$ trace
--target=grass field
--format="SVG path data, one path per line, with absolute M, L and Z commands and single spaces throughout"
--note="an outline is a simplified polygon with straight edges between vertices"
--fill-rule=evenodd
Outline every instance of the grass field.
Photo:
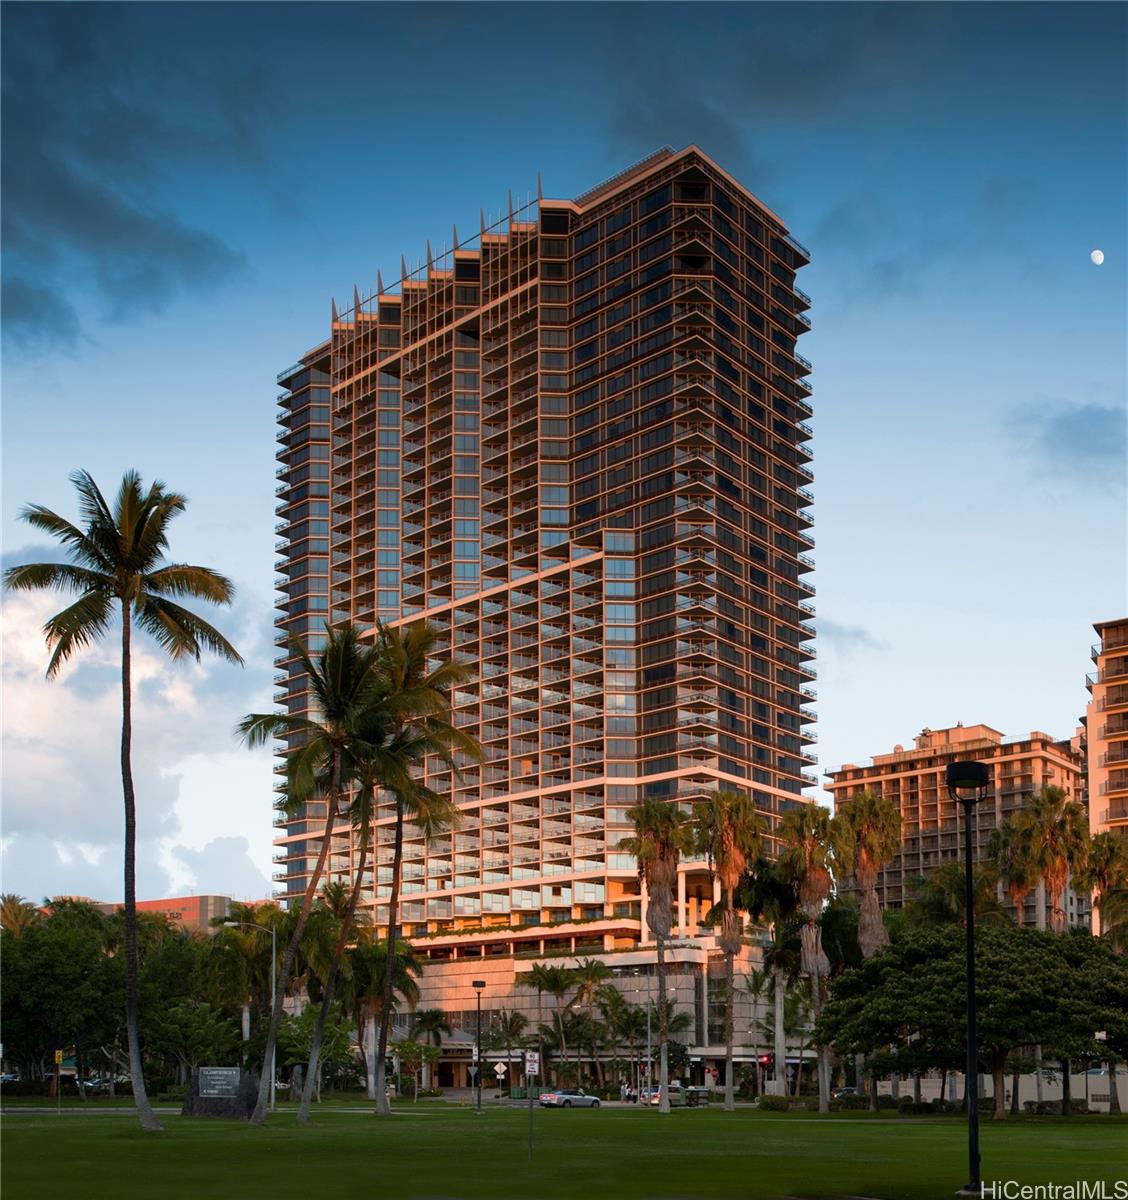
M 363 1110 L 319 1113 L 313 1125 L 300 1130 L 289 1112 L 278 1113 L 262 1130 L 222 1121 L 188 1120 L 163 1112 L 164 1134 L 142 1135 L 130 1114 L 112 1110 L 57 1116 L 42 1108 L 4 1109 L 2 1169 L 3 1200 L 63 1197 L 91 1200 L 328 1200 L 328 1196 L 513 1200 L 528 1197 L 582 1200 L 707 1197 L 739 1200 L 784 1197 L 862 1196 L 891 1200 L 927 1200 L 950 1196 L 965 1180 L 966 1128 L 954 1119 L 840 1114 L 827 1117 L 708 1110 L 676 1111 L 668 1117 L 636 1109 L 536 1110 L 534 1163 L 528 1161 L 524 1109 L 488 1109 L 483 1115 L 442 1103 L 418 1104 L 380 1122 Z M 1080 1118 L 983 1124 L 984 1178 L 1036 1183 L 1128 1178 L 1128 1119 Z

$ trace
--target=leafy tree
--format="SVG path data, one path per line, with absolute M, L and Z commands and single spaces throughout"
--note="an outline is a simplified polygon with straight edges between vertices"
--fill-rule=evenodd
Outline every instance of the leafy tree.
M 732 1112 L 735 1108 L 733 1055 L 735 1002 L 734 963 L 743 941 L 743 920 L 734 901 L 736 890 L 749 862 L 757 857 L 762 846 L 763 823 L 750 794 L 719 789 L 695 807 L 694 836 L 697 848 L 703 854 L 720 885 L 722 898 L 721 929 L 719 940 L 725 963 L 725 1109 Z
M 680 857 L 691 847 L 692 835 L 685 817 L 676 804 L 649 796 L 628 810 L 628 817 L 634 826 L 635 834 L 620 841 L 620 848 L 636 858 L 640 883 L 647 893 L 647 922 L 656 942 L 659 1024 L 659 1113 L 670 1112 L 668 1089 L 669 1056 L 668 1045 L 669 1040 L 665 946 L 673 925 L 672 906 Z
M 431 1068 L 440 1061 L 441 1055 L 436 1046 L 420 1043 L 412 1038 L 408 1037 L 397 1040 L 391 1044 L 390 1048 L 394 1057 L 399 1059 L 401 1069 L 412 1077 L 414 1088 L 413 1102 L 417 1101 L 419 1086 L 419 1072 L 424 1066 Z
M 879 871 L 899 853 L 901 837 L 901 818 L 899 809 L 891 799 L 865 789 L 843 802 L 837 815 L 841 835 L 837 847 L 843 866 L 852 870 L 860 898 L 858 928 L 858 940 L 863 957 L 871 957 L 889 940 L 883 921 L 876 888 Z
M 235 1057 L 238 1042 L 237 1031 L 233 1021 L 201 999 L 185 998 L 163 1008 L 148 1021 L 148 1038 L 151 1049 L 173 1056 L 179 1064 L 182 1083 L 200 1064 L 221 1065 Z
M 175 601 L 186 597 L 226 606 L 234 597 L 234 587 L 225 577 L 206 567 L 164 561 L 171 520 L 188 506 L 184 496 L 166 491 L 163 482 L 154 482 L 146 492 L 136 471 L 124 474 L 112 510 L 91 476 L 83 470 L 70 475 L 78 496 L 82 527 L 39 504 L 25 506 L 20 518 L 63 543 L 71 562 L 16 565 L 5 572 L 4 581 L 10 589 L 28 591 L 54 590 L 77 593 L 76 601 L 50 618 L 43 628 L 51 654 L 46 675 L 51 679 L 76 652 L 107 635 L 117 613 L 121 622 L 122 726 L 120 756 L 125 818 L 124 870 L 126 1021 L 133 1092 L 140 1124 L 148 1131 L 161 1129 L 146 1093 L 139 1028 L 137 923 L 135 877 L 136 805 L 131 760 L 132 732 L 132 636 L 134 623 L 174 660 L 199 659 L 204 648 L 231 662 L 243 664 L 233 646 L 210 624 Z

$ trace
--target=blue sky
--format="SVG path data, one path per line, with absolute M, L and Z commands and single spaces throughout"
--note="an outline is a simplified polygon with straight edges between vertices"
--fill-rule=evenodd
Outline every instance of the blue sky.
M 146 855 L 140 885 L 151 894 L 187 887 L 260 894 L 269 873 L 270 762 L 235 747 L 228 730 L 242 712 L 269 704 L 275 373 L 326 334 L 329 306 L 438 245 L 542 181 L 546 195 L 572 197 L 662 144 L 698 143 L 773 208 L 814 254 L 800 281 L 815 301 L 802 352 L 814 362 L 821 753 L 823 767 L 906 743 L 922 727 L 983 720 L 1012 735 L 1038 727 L 1065 736 L 1083 710 L 1091 622 L 1128 612 L 1125 575 L 1126 202 L 1126 23 L 1123 5 L 1023 4 L 25 5 L 3 5 L 4 291 L 3 540 L 6 563 L 39 553 L 15 514 L 26 499 L 72 511 L 67 473 L 82 465 L 111 488 L 126 467 L 162 477 L 193 500 L 173 548 L 231 574 L 242 596 L 225 622 L 248 657 L 248 669 L 167 670 L 153 658 L 146 746 L 138 748 Z M 39 680 L 41 607 L 6 601 L 5 890 L 118 895 L 119 798 L 108 749 L 115 736 L 111 660 L 96 656 L 59 683 Z

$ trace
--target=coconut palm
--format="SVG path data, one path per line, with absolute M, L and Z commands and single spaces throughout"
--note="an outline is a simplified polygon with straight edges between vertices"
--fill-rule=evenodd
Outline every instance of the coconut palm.
M 829 974 L 830 965 L 822 946 L 819 918 L 832 886 L 832 865 L 841 850 L 843 838 L 841 821 L 832 821 L 828 811 L 819 804 L 805 804 L 786 813 L 780 823 L 781 854 L 780 865 L 785 875 L 791 879 L 804 920 L 800 930 L 802 969 L 810 981 L 812 1010 L 816 1021 L 821 1010 L 823 984 Z M 825 1047 L 820 1046 L 818 1052 L 819 1107 L 821 1112 L 829 1112 L 829 1065 Z
M 1081 805 L 1069 799 L 1063 788 L 1048 784 L 1026 799 L 1019 820 L 1029 851 L 1030 860 L 1045 886 L 1051 909 L 1051 928 L 1056 932 L 1065 932 L 1066 914 L 1061 904 L 1063 893 L 1071 872 L 1083 872 L 1086 864 L 1089 837 L 1087 817 Z
M 760 856 L 741 880 L 737 894 L 737 904 L 748 912 L 753 923 L 767 927 L 762 953 L 765 970 L 769 972 L 773 985 L 775 1022 L 773 1041 L 776 1081 L 782 1081 L 786 1058 L 786 1039 L 783 1016 L 785 991 L 798 978 L 799 964 L 797 929 L 798 906 L 795 891 L 780 865 Z
M 455 753 L 472 761 L 480 760 L 482 752 L 477 740 L 454 725 L 451 691 L 470 676 L 467 666 L 451 658 L 434 664 L 439 638 L 438 630 L 421 620 L 404 627 L 377 624 L 375 646 L 384 698 L 391 720 L 392 738 L 414 735 L 425 743 L 428 750 L 452 767 Z M 398 907 L 402 876 L 404 822 L 409 816 L 428 838 L 454 824 L 457 815 L 454 806 L 422 788 L 389 785 L 395 804 L 392 873 L 388 903 L 387 940 L 392 947 L 399 946 Z M 394 975 L 394 953 L 388 960 L 384 1002 L 377 1046 L 377 1074 L 383 1069 L 390 1027 L 392 982 Z M 376 1113 L 390 1116 L 390 1107 L 384 1089 L 377 1089 Z
M 958 861 L 952 861 L 934 869 L 926 876 L 916 876 L 907 882 L 914 894 L 907 907 L 907 916 L 914 921 L 932 925 L 966 924 L 965 867 Z M 998 870 L 991 863 L 974 863 L 972 867 L 972 889 L 974 922 L 976 926 L 997 926 L 1008 923 L 1007 914 L 997 895 Z
M 361 720 L 377 698 L 377 654 L 374 647 L 363 644 L 359 628 L 347 625 L 328 630 L 324 646 L 314 659 L 297 637 L 290 640 L 291 653 L 298 658 L 312 696 L 313 715 L 278 713 L 247 715 L 236 728 L 248 747 L 261 747 L 275 738 L 286 739 L 290 748 L 286 760 L 286 793 L 280 807 L 291 816 L 299 815 L 308 800 L 318 795 L 325 797 L 326 811 L 319 852 L 305 890 L 298 917 L 285 950 L 277 978 L 258 1097 L 251 1123 L 260 1126 L 265 1120 L 270 1068 L 282 1015 L 283 1004 L 296 956 L 324 874 L 342 792 L 346 751 L 358 742 Z
M 883 919 L 876 889 L 878 875 L 882 868 L 894 859 L 900 847 L 901 819 L 899 808 L 888 798 L 865 789 L 842 802 L 838 815 L 841 837 L 838 846 L 843 868 L 852 871 L 859 894 L 858 941 L 863 957 L 868 959 L 889 942 Z
M 46 675 L 51 679 L 74 654 L 107 634 L 117 614 L 121 621 L 122 730 L 120 755 L 125 817 L 124 872 L 126 1020 L 133 1094 L 140 1122 L 147 1131 L 161 1129 L 146 1093 L 139 1036 L 138 956 L 135 876 L 136 802 L 132 771 L 132 640 L 134 624 L 175 661 L 200 658 L 204 648 L 232 663 L 243 661 L 227 639 L 205 620 L 175 601 L 186 598 L 227 606 L 235 596 L 231 581 L 207 567 L 165 561 L 170 521 L 187 507 L 187 499 L 155 480 L 146 491 L 136 471 L 124 474 L 112 509 L 87 471 L 77 471 L 70 477 L 78 495 L 82 528 L 42 505 L 25 506 L 20 518 L 61 542 L 72 561 L 28 564 L 9 568 L 3 577 L 7 588 L 24 591 L 57 590 L 78 594 L 76 601 L 49 619 L 43 629 L 51 652 Z
M 692 839 L 688 821 L 676 804 L 656 798 L 647 798 L 630 808 L 627 814 L 635 829 L 634 835 L 620 840 L 619 848 L 635 856 L 641 886 L 647 894 L 647 923 L 656 940 L 659 1023 L 659 1112 L 670 1112 L 668 1089 L 668 1040 L 669 1036 L 665 944 L 671 932 L 673 920 L 673 897 L 680 857 L 689 850 Z
M 15 893 L 5 893 L 0 899 L 0 927 L 14 938 L 19 939 L 32 926 L 42 919 L 42 915 L 36 906 Z
M 744 978 L 744 989 L 752 1004 L 752 1016 L 750 1026 L 754 1042 L 754 1049 L 758 1052 L 763 1043 L 762 1036 L 764 1032 L 760 1022 L 759 1011 L 760 1003 L 766 992 L 770 979 L 770 971 L 753 968 Z M 763 1093 L 763 1068 L 759 1061 L 759 1053 L 757 1053 L 757 1096 Z
M 750 795 L 742 792 L 718 790 L 694 807 L 694 838 L 697 850 L 705 856 L 710 868 L 720 885 L 722 901 L 721 928 L 718 940 L 725 960 L 725 1109 L 732 1112 L 735 1108 L 733 1051 L 735 1004 L 734 963 L 743 939 L 743 920 L 734 902 L 734 894 L 749 862 L 758 856 L 762 844 L 763 822 Z
M 510 1086 L 514 1086 L 513 1060 L 513 1048 L 520 1045 L 529 1022 L 525 1015 L 515 1010 L 503 1011 L 499 1014 L 494 1032 L 497 1044 L 506 1050 L 506 1062 Z
M 380 1019 L 384 1000 L 384 986 L 388 957 L 386 941 L 376 938 L 372 929 L 363 927 L 357 931 L 356 943 L 346 951 L 351 970 L 341 973 L 341 999 L 346 1010 L 351 1013 L 357 1033 L 357 1041 L 364 1062 L 369 1098 L 384 1087 L 377 1087 L 374 1046 L 371 1056 L 367 1047 L 369 1032 Z M 401 942 L 393 958 L 394 981 L 393 1012 L 397 994 L 412 1010 L 419 999 L 419 988 L 415 978 L 422 972 L 422 963 L 409 943 Z
M 1020 926 L 1024 925 L 1026 897 L 1036 888 L 1039 881 L 1039 874 L 1032 858 L 1028 829 L 1017 814 L 1006 819 L 990 833 L 987 844 L 987 858 L 997 869 L 1000 881 L 1015 907 L 1015 921 Z
M 574 986 L 575 978 L 573 969 L 556 966 L 545 966 L 541 978 L 540 990 L 553 997 L 556 1002 L 552 1023 L 555 1036 L 559 1045 L 562 1063 L 567 1066 L 567 1054 L 566 1017 L 570 1006 L 567 999 Z
M 1089 844 L 1087 859 L 1082 868 L 1075 872 L 1077 885 L 1091 892 L 1093 908 L 1097 915 L 1097 930 L 1101 935 L 1105 934 L 1110 923 L 1105 917 L 1110 898 L 1128 887 L 1128 840 L 1107 831 L 1094 835 Z

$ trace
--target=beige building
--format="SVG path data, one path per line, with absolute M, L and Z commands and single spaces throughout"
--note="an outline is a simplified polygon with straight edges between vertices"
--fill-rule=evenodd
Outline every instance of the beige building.
M 1094 628 L 1100 640 L 1091 649 L 1096 669 L 1086 680 L 1090 696 L 1084 720 L 1088 782 L 1090 829 L 1092 833 L 1112 831 L 1128 838 L 1128 618 L 1096 623 Z
M 482 741 L 486 758 L 455 775 L 433 763 L 426 782 L 452 794 L 462 815 L 457 829 L 428 843 L 409 825 L 399 921 L 427 963 L 423 1002 L 473 1020 L 472 978 L 486 978 L 485 1008 L 536 1007 L 536 995 L 513 993 L 513 976 L 539 958 L 595 955 L 631 971 L 653 961 L 634 859 L 619 850 L 632 804 L 651 796 L 686 807 L 718 786 L 748 790 L 771 832 L 813 784 L 813 672 L 810 364 L 797 350 L 811 302 L 796 281 L 810 256 L 777 216 L 699 148 L 663 149 L 576 199 L 527 198 L 408 270 L 399 281 L 333 309 L 328 339 L 279 376 L 279 703 L 298 713 L 308 704 L 301 668 L 283 641 L 289 631 L 317 641 L 328 617 L 364 627 L 425 617 L 475 676 L 453 697 L 458 722 Z M 683 1002 L 694 1006 L 694 1045 L 715 1044 L 708 983 L 720 958 L 702 918 L 715 896 L 703 862 L 685 863 L 678 880 L 676 970 L 685 974 Z M 300 895 L 319 850 L 325 805 L 314 804 L 279 825 L 276 882 Z M 377 814 L 375 867 L 362 896 L 377 925 L 386 923 L 392 852 L 390 801 Z M 330 877 L 350 878 L 358 849 L 344 821 L 333 835 Z
M 946 766 L 953 761 L 972 759 L 989 764 L 993 786 L 991 797 L 974 808 L 974 850 L 977 861 L 985 857 L 988 835 L 1008 816 L 1021 807 L 1024 797 L 1047 785 L 1060 786 L 1073 799 L 1083 801 L 1083 760 L 1076 743 L 1036 731 L 1007 742 L 1001 732 L 985 725 L 959 726 L 920 732 L 910 750 L 898 744 L 891 753 L 875 756 L 869 764 L 846 764 L 827 773 L 836 808 L 862 790 L 871 790 L 895 801 L 902 816 L 902 851 L 879 875 L 878 891 L 882 906 L 902 907 L 912 896 L 917 878 L 962 855 L 962 811 L 948 794 L 945 777 Z M 1024 919 L 1044 927 L 1047 919 L 1045 891 L 1041 885 L 1027 900 Z M 1067 889 L 1067 911 L 1070 923 L 1087 923 L 1089 905 Z

